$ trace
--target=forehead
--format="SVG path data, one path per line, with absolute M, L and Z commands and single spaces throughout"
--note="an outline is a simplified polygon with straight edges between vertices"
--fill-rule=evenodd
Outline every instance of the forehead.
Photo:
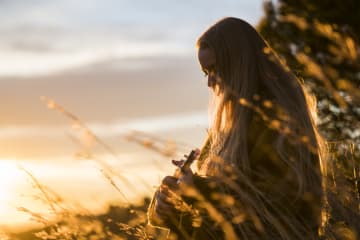
M 215 54 L 213 50 L 209 48 L 204 48 L 206 49 L 199 49 L 198 52 L 198 58 L 201 65 L 204 68 L 214 65 L 216 61 Z

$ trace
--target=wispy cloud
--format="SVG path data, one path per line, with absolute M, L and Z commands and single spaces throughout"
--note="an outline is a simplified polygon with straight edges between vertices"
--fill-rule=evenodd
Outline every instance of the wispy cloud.
M 193 128 L 207 128 L 208 124 L 207 115 L 206 111 L 202 112 L 196 112 L 184 114 L 180 114 L 147 118 L 136 119 L 126 122 L 127 121 L 114 122 L 111 124 L 88 123 L 89 128 L 93 130 L 95 134 L 101 137 L 116 137 L 128 133 L 133 130 L 142 131 L 152 133 L 166 132 L 174 130 Z M 35 126 L 10 126 L 6 127 L 0 128 L 0 139 L 16 138 L 31 137 L 35 136 L 39 138 L 44 137 L 60 137 L 64 136 L 64 133 L 69 130 L 67 127 Z
M 261 1 L 246 0 L 242 1 L 234 0 L 220 1 L 210 0 L 188 1 L 174 1 L 156 0 L 152 1 L 136 0 L 106 0 L 102 1 L 88 0 L 73 1 L 69 0 L 57 0 L 53 1 L 37 0 L 31 1 L 15 0 L 9 1 L 0 1 L 0 33 L 2 37 L 0 41 L 0 50 L 2 57 L 0 61 L 0 75 L 8 75 L 45 74 L 56 71 L 60 71 L 73 66 L 83 65 L 107 57 L 123 57 L 145 55 L 157 55 L 165 53 L 174 55 L 181 54 L 188 54 L 192 51 L 196 37 L 207 26 L 219 18 L 230 15 L 241 17 L 255 24 L 261 15 Z

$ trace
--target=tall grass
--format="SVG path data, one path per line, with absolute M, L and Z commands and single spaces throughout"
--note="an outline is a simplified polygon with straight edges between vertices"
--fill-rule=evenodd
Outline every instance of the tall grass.
M 166 230 L 152 227 L 147 224 L 147 208 L 150 203 L 150 199 L 146 197 L 141 204 L 137 205 L 132 204 L 117 183 L 119 181 L 130 187 L 133 183 L 126 178 L 121 172 L 113 171 L 114 168 L 91 152 L 86 152 L 79 155 L 97 163 L 105 181 L 113 187 L 123 198 L 127 204 L 123 206 L 110 206 L 106 213 L 97 215 L 86 209 L 81 209 L 65 202 L 55 191 L 44 185 L 30 172 L 24 168 L 22 169 L 32 182 L 39 199 L 49 211 L 49 215 L 45 216 L 20 206 L 18 210 L 28 214 L 32 220 L 42 224 L 40 229 L 18 234 L 0 234 L 0 239 L 17 239 L 21 240 L 30 239 L 41 239 L 45 240 L 56 239 L 72 240 L 77 239 L 107 239 L 111 240 L 124 239 L 163 239 L 176 238 Z M 323 239 L 358 239 L 360 231 L 360 189 L 359 185 L 360 167 L 359 154 L 355 152 L 354 142 L 336 142 L 328 143 L 329 153 L 326 198 L 324 206 L 324 224 L 321 234 Z M 185 143 L 178 143 L 142 132 L 134 131 L 126 135 L 126 139 L 169 158 L 176 156 L 181 152 L 188 152 L 190 146 Z M 100 146 L 115 159 L 121 160 L 111 146 L 102 140 L 78 117 L 51 99 L 42 97 L 48 107 L 59 112 L 64 116 L 71 120 L 72 125 L 76 126 L 89 141 Z M 194 198 L 209 210 L 209 216 L 225 230 L 227 239 L 238 238 L 232 230 L 232 223 L 241 224 L 245 219 L 240 210 L 231 222 L 222 216 L 215 206 L 194 189 L 185 189 L 187 195 Z M 269 118 L 262 110 L 252 106 L 251 102 L 240 98 L 239 103 L 254 109 L 266 120 L 271 128 L 282 131 L 281 121 Z M 234 199 L 227 195 L 216 195 L 212 196 L 228 208 L 234 207 Z M 179 200 L 175 199 L 183 212 L 189 212 L 193 215 L 198 214 L 192 206 L 184 207 Z M 256 226 L 261 230 L 262 226 L 256 214 L 250 215 Z M 264 106 L 268 108 L 275 107 L 270 103 L 264 102 Z M 304 136 L 300 136 L 296 141 L 305 141 Z M 82 139 L 74 138 L 75 142 L 81 143 Z M 234 182 L 229 178 L 228 184 L 230 185 Z M 229 176 L 233 176 L 234 172 L 229 171 Z

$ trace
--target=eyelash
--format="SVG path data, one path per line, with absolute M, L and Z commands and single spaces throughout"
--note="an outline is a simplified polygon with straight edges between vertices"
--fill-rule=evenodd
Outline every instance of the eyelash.
M 214 73 L 212 74 L 216 73 L 215 69 L 211 69 L 213 70 L 209 70 L 208 72 L 204 72 L 204 77 L 207 77 L 210 73 Z

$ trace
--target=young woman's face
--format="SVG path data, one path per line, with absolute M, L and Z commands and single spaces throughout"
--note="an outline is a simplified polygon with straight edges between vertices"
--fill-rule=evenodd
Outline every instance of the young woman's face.
M 216 59 L 215 54 L 213 50 L 209 48 L 201 49 L 201 47 L 198 51 L 198 59 L 201 66 L 202 70 L 207 78 L 208 83 L 208 87 L 212 88 L 214 90 L 216 86 L 220 84 L 220 78 L 216 70 Z

